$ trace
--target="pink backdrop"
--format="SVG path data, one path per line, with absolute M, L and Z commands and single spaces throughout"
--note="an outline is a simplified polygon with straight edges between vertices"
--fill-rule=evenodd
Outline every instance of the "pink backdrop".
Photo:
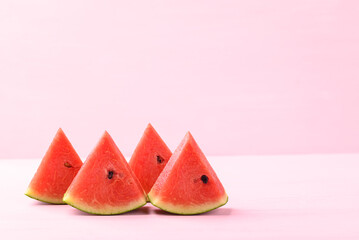
M 128 156 L 132 153 L 147 123 L 151 122 L 172 150 L 189 129 L 207 155 L 359 152 L 359 1 L 264 1 L 78 1 L 49 1 L 41 0 L 23 1 L 2 0 L 0 6 L 0 158 L 19 157 L 42 157 L 58 127 L 62 127 L 81 156 L 86 156 L 105 129 L 109 131 L 124 154 Z

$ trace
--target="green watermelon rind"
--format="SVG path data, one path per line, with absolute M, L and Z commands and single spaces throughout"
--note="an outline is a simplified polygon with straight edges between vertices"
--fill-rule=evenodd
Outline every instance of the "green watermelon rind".
M 63 202 L 50 202 L 52 201 L 42 199 L 38 197 L 36 197 L 27 193 L 25 193 L 25 195 L 31 198 L 39 201 L 42 202 L 50 204 L 59 205 L 66 205 L 66 203 L 62 201 Z
M 146 205 L 147 203 L 148 202 L 144 202 L 144 203 L 140 205 L 135 207 L 128 210 L 118 212 L 110 213 L 99 213 L 93 212 L 86 210 L 85 210 L 80 207 L 76 206 L 72 203 L 69 201 L 63 200 L 65 203 L 74 208 L 83 212 L 95 215 L 108 216 L 113 215 L 117 215 L 129 212 L 137 209 Z
M 152 205 L 166 212 L 179 215 L 196 215 L 206 213 L 221 207 L 225 205 L 228 201 L 228 194 L 226 200 L 224 203 L 217 206 L 213 208 L 210 208 L 210 209 L 198 212 L 188 213 L 174 212 L 176 211 L 166 209 L 157 205 L 156 203 L 155 205 L 148 194 L 148 198 Z

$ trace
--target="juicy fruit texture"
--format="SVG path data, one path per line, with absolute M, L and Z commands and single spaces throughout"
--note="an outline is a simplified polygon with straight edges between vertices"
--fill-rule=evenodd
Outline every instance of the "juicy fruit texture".
M 63 197 L 65 192 L 82 165 L 82 161 L 76 152 L 61 128 L 57 132 L 51 144 L 42 160 L 40 165 L 31 181 L 25 194 L 30 197 L 41 201 L 56 204 L 65 204 L 63 201 Z
M 150 191 L 153 185 L 167 163 L 172 154 L 170 150 L 150 123 L 148 125 L 144 132 L 142 137 L 137 146 L 130 160 L 129 164 L 131 168 L 139 180 L 146 193 Z
M 64 201 L 74 207 L 85 212 L 104 215 L 117 214 L 133 210 L 142 206 L 147 203 L 145 193 L 138 180 L 131 170 L 127 162 L 109 134 L 105 132 L 93 151 L 86 160 L 65 194 Z
M 190 133 L 188 132 L 185 137 L 177 148 L 151 190 L 148 196 L 152 204 L 168 212 L 179 214 L 197 214 L 209 211 L 224 205 L 228 202 L 228 197 L 219 179 L 201 150 Z

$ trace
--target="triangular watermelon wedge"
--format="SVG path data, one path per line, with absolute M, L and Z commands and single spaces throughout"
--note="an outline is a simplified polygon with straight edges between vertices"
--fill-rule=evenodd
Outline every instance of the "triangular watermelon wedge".
M 129 162 L 131 168 L 139 180 L 147 195 L 150 190 L 170 158 L 172 153 L 165 143 L 156 131 L 151 124 L 148 124 Z
M 177 148 L 162 172 L 148 195 L 149 199 L 153 205 L 165 211 L 177 214 L 197 214 L 210 211 L 227 203 L 228 197 L 219 179 L 201 150 L 190 133 L 188 132 L 185 137 Z
M 82 161 L 76 152 L 61 128 L 57 132 L 51 144 L 42 160 L 40 165 L 31 181 L 25 194 L 30 197 L 44 202 L 56 204 L 65 204 L 63 201 L 63 197 L 65 192 L 82 165 Z
M 105 132 L 92 153 L 88 156 L 81 169 L 66 192 L 63 200 L 70 205 L 85 212 L 103 215 L 118 214 L 130 211 L 140 207 L 146 204 L 146 195 L 138 180 L 134 174 L 120 151 L 109 134 Z

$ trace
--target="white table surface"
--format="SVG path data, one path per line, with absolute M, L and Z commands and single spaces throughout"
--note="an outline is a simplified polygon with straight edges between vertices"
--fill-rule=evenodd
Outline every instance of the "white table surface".
M 1 194 L 0 203 L 2 208 L 0 212 L 0 239 L 130 239 L 220 239 L 334 239 L 359 239 L 359 154 L 344 154 L 342 155 L 303 155 L 281 156 L 254 156 L 208 157 L 210 162 L 221 180 L 229 196 L 229 202 L 224 207 L 205 214 L 193 216 L 181 216 L 168 214 L 148 204 L 138 210 L 126 214 L 111 216 L 96 216 L 87 214 L 66 205 L 53 205 L 41 203 L 23 195 L 40 161 L 39 159 L 0 159 L 0 190 Z

